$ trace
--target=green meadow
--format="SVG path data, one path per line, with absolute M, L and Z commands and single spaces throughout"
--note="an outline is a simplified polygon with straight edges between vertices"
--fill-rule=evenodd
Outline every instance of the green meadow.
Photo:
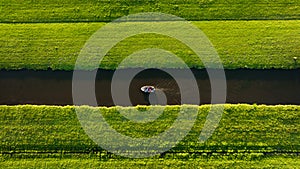
M 0 106 L 0 137 L 1 141 L 0 146 L 1 155 L 0 160 L 1 168 L 116 168 L 172 168 L 176 167 L 197 168 L 282 168 L 298 168 L 300 159 L 296 154 L 300 149 L 299 143 L 300 106 L 281 106 L 249 105 L 244 104 L 234 105 L 227 104 L 224 108 L 224 113 L 218 127 L 211 137 L 204 143 L 199 143 L 198 139 L 210 106 L 206 105 L 198 106 L 198 116 L 191 131 L 177 146 L 167 152 L 163 159 L 158 156 L 141 159 L 130 159 L 120 156 L 110 155 L 95 144 L 85 133 L 78 120 L 73 106 L 35 106 L 31 105 L 17 106 Z M 176 119 L 180 106 L 156 106 L 150 111 L 164 111 L 157 120 L 143 124 L 134 123 L 121 116 L 118 110 L 127 111 L 131 109 L 144 110 L 151 107 L 141 106 L 128 108 L 116 107 L 109 108 L 101 107 L 96 108 L 83 106 L 76 108 L 88 110 L 95 113 L 102 113 L 106 120 L 114 129 L 123 134 L 133 137 L 150 137 L 162 132 Z M 201 151 L 201 155 L 194 155 Z
M 104 161 L 100 161 L 96 159 L 86 159 L 70 158 L 56 159 L 50 158 L 38 159 L 7 159 L 0 161 L 1 167 L 6 169 L 15 168 L 23 169 L 32 168 L 45 168 L 49 169 L 56 168 L 68 168 L 72 169 L 83 168 L 150 168 L 148 169 L 157 168 L 219 168 L 243 168 L 247 169 L 254 168 L 298 168 L 300 164 L 300 160 L 299 157 L 283 156 L 277 157 L 271 157 L 258 159 L 254 159 L 250 160 L 252 158 L 245 159 L 218 159 L 196 158 L 190 160 L 186 159 L 166 159 L 162 160 L 158 159 L 113 159 Z
M 300 61 L 294 60 L 294 57 L 299 57 L 300 49 L 299 29 L 300 23 L 298 20 L 285 21 L 276 20 L 278 21 L 207 21 L 191 22 L 205 33 L 218 53 L 225 69 L 251 68 L 252 69 L 291 69 L 300 68 Z M 58 70 L 73 70 L 78 55 L 86 42 L 93 33 L 106 24 L 102 23 L 54 23 L 52 24 L 0 24 L 0 69 L 14 70 L 19 69 L 26 69 L 43 70 L 47 69 Z M 143 34 L 130 37 L 120 42 L 110 50 L 99 65 L 99 68 L 106 69 L 116 69 L 123 59 L 136 51 L 148 48 L 158 48 L 168 50 L 185 61 L 190 68 L 204 68 L 203 64 L 196 54 L 184 44 L 177 40 L 169 37 L 155 34 Z M 128 67 L 180 68 L 162 57 L 156 57 L 161 59 L 151 66 L 146 62 L 133 60 Z M 213 57 L 211 62 L 214 62 Z
M 217 151 L 226 152 L 252 152 L 256 153 L 271 152 L 296 152 L 300 150 L 300 131 L 298 130 L 300 126 L 300 106 L 279 106 L 251 105 L 240 104 L 236 105 L 225 105 L 224 112 L 218 127 L 212 136 L 204 144 L 199 142 L 199 136 L 207 115 L 210 109 L 209 105 L 198 106 L 198 116 L 192 129 L 186 137 L 175 147 L 170 151 L 175 152 L 212 152 Z M 0 152 L 29 152 L 36 151 L 41 152 L 64 151 L 90 151 L 98 147 L 85 133 L 80 124 L 75 112 L 75 108 L 71 106 L 59 107 L 61 106 L 36 106 L 27 105 L 23 106 L 0 106 L 0 122 L 2 126 L 0 130 Z M 136 123 L 129 120 L 120 114 L 116 107 L 107 108 L 103 107 L 78 107 L 78 109 L 83 109 L 91 113 L 102 113 L 108 123 L 118 132 L 125 135 L 138 138 L 155 136 L 169 128 L 177 117 L 180 110 L 180 106 L 155 106 L 149 111 L 158 112 L 163 112 L 155 121 L 146 123 Z M 145 110 L 151 107 L 139 106 L 130 108 L 118 107 L 122 111 L 130 111 L 133 109 L 139 109 L 141 114 Z M 188 121 L 182 121 L 182 125 L 186 125 L 190 123 L 189 119 Z M 193 107 L 186 106 L 188 109 Z
M 243 0 L 144 0 L 146 1 L 138 0 L 85 0 L 45 0 L 41 1 L 31 0 L 1 0 L 0 22 L 12 23 L 16 22 L 20 23 L 37 22 L 41 23 L 50 22 L 93 22 L 110 21 L 117 18 L 131 14 L 143 12 L 159 12 L 171 14 L 190 20 L 245 20 L 286 19 L 300 19 L 299 10 L 300 0 L 251 0 L 247 1 Z

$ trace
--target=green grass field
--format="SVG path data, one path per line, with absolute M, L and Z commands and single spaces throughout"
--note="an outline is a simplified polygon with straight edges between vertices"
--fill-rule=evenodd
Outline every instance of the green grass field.
M 171 151 L 175 152 L 199 152 L 203 151 L 207 152 L 220 151 L 229 152 L 233 151 L 244 152 L 257 152 L 288 151 L 295 152 L 300 150 L 300 131 L 298 130 L 300 126 L 300 106 L 272 106 L 240 105 L 226 105 L 222 119 L 218 127 L 215 131 L 212 137 L 207 140 L 204 144 L 198 142 L 199 136 L 209 110 L 209 106 L 199 106 L 198 117 L 190 133 Z M 51 106 L 0 106 L 0 124 L 1 122 L 0 137 L 1 141 L 0 146 L 0 152 L 37 151 L 47 152 L 58 151 L 89 151 L 98 147 L 89 138 L 81 127 L 73 107 L 69 106 L 65 107 Z M 103 115 L 108 123 L 118 132 L 133 137 L 150 137 L 158 134 L 169 128 L 177 116 L 180 106 L 168 106 L 160 117 L 155 122 L 143 123 L 133 123 L 119 114 L 116 108 L 87 108 L 92 112 L 97 112 L 101 110 Z M 152 111 L 161 111 L 166 107 L 158 106 Z M 137 108 L 125 108 L 129 111 Z M 190 121 L 185 122 L 190 124 Z
M 248 1 L 240 0 L 149 0 L 145 1 L 135 0 L 89 0 L 85 1 L 79 0 L 46 0 L 42 1 L 24 0 L 0 0 L 1 7 L 0 18 L 0 22 L 6 22 L 10 23 L 15 22 L 38 22 L 42 23 L 47 22 L 83 22 L 87 21 L 91 22 L 100 21 L 110 21 L 113 19 L 130 14 L 144 12 L 160 12 L 172 14 L 189 20 L 244 20 L 285 19 L 299 19 L 300 1 L 298 0 L 257 0 L 259 1 L 252 0 Z
M 300 106 L 283 106 L 247 105 L 244 104 L 240 105 L 225 105 L 225 110 L 219 126 L 212 136 L 203 144 L 198 143 L 198 138 L 206 116 L 209 109 L 209 105 L 199 106 L 198 117 L 194 126 L 188 135 L 174 148 L 169 152 L 178 152 L 174 155 L 168 154 L 162 158 L 155 157 L 142 159 L 131 159 L 115 156 L 110 157 L 104 152 L 100 155 L 91 152 L 92 149 L 97 149 L 97 147 L 84 132 L 80 125 L 72 106 L 34 106 L 30 105 L 22 106 L 0 106 L 0 122 L 1 126 L 0 133 L 0 153 L 0 168 L 95 168 L 99 167 L 104 168 L 173 168 L 177 167 L 194 168 L 289 168 L 297 168 L 300 163 L 299 156 L 287 153 L 299 152 L 300 148 L 299 144 L 300 136 L 299 132 L 300 122 Z M 176 116 L 180 106 L 167 106 L 165 111 L 155 122 L 151 122 L 144 124 L 133 123 L 123 118 L 117 112 L 115 107 L 111 108 L 101 108 L 81 107 L 90 109 L 90 111 L 97 112 L 101 109 L 104 116 L 109 124 L 120 133 L 133 137 L 149 137 L 165 130 L 173 121 Z M 158 111 L 164 108 L 163 106 L 158 106 L 152 111 Z M 206 152 L 201 155 L 192 154 L 196 152 Z M 272 155 L 263 155 L 268 152 L 276 153 Z M 224 155 L 215 154 L 219 152 L 224 152 Z M 128 111 L 137 107 L 131 107 L 126 110 Z M 77 152 L 76 154 L 68 153 L 69 151 Z M 144 109 L 147 107 L 140 107 L 137 109 Z M 87 152 L 87 154 L 80 154 L 80 152 Z M 212 155 L 208 155 L 211 151 Z
M 69 159 L 55 159 L 51 158 L 37 159 L 7 159 L 0 161 L 0 167 L 5 169 L 16 168 L 20 169 L 23 168 L 45 168 L 49 169 L 54 168 L 72 168 L 76 169 L 81 168 L 147 168 L 151 169 L 156 168 L 217 168 L 245 168 L 243 169 L 252 168 L 298 168 L 300 165 L 300 161 L 299 157 L 280 156 L 278 157 L 272 157 L 260 159 L 251 160 L 233 159 L 212 159 L 198 158 L 190 160 L 186 159 L 163 159 L 165 160 L 157 159 L 113 159 L 106 161 L 100 161 L 96 159 L 73 158 Z
M 293 21 L 211 21 L 193 22 L 193 24 L 200 28 L 208 37 L 218 52 L 223 64 L 226 69 L 246 68 L 265 69 L 275 68 L 280 69 L 289 69 L 300 68 L 300 63 L 295 63 L 292 57 L 299 57 L 300 49 L 299 29 L 300 25 L 300 20 Z M 0 24 L 0 69 L 35 69 L 72 70 L 82 47 L 92 34 L 104 25 L 104 23 L 70 23 L 68 24 Z M 132 37 L 118 43 L 106 56 L 99 67 L 106 69 L 115 69 L 121 60 L 136 51 L 147 48 L 161 48 L 172 52 L 183 59 L 190 68 L 202 68 L 204 67 L 200 60 L 190 49 L 180 42 L 174 39 L 159 35 L 147 34 Z M 178 68 L 165 59 L 162 59 L 152 66 L 151 64 L 132 61 L 130 67 L 167 67 Z

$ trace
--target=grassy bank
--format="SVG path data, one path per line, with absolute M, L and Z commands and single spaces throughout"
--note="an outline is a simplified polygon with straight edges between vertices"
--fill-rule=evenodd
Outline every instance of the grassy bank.
M 22 1 L 16 0 L 0 0 L 1 7 L 0 22 L 58 22 L 107 21 L 130 14 L 142 12 L 160 12 L 172 14 L 190 20 L 224 20 L 233 19 L 237 20 L 244 19 L 300 19 L 299 13 L 300 1 L 298 0 L 290 0 L 286 1 L 282 0 L 277 0 L 273 1 L 267 0 L 252 1 L 236 0 L 185 0 L 150 0 L 152 1 L 126 0 L 90 0 L 86 1 L 76 0 L 50 0 L 38 1 L 26 0 Z
M 289 69 L 300 68 L 300 63 L 294 61 L 293 57 L 299 57 L 300 50 L 299 31 L 300 21 L 213 21 L 193 22 L 193 24 L 200 28 L 208 37 L 218 52 L 223 64 L 225 68 L 229 69 L 244 68 L 267 69 L 273 68 L 284 69 Z M 72 70 L 76 61 L 77 56 L 88 38 L 96 31 L 104 25 L 104 23 L 70 23 L 68 24 L 0 24 L 0 69 L 47 69 Z M 99 67 L 106 69 L 115 69 L 122 59 L 136 51 L 147 48 L 159 47 L 170 51 L 183 59 L 190 68 L 203 68 L 203 64 L 192 51 L 179 41 L 160 35 L 148 34 L 146 35 L 140 35 L 129 38 L 121 42 L 111 49 Z M 153 65 L 156 67 L 172 67 L 165 58 Z M 133 62 L 132 60 L 131 67 L 149 67 L 149 63 Z
M 296 152 L 300 150 L 300 131 L 298 130 L 300 126 L 300 106 L 284 106 L 226 105 L 222 119 L 218 127 L 211 138 L 204 143 L 199 143 L 198 138 L 206 118 L 210 106 L 200 106 L 198 116 L 194 126 L 190 132 L 176 147 L 171 150 L 174 152 L 223 152 L 258 153 L 283 151 L 292 152 Z M 74 111 L 74 107 L 68 106 L 64 107 L 52 106 L 0 106 L 0 121 L 1 125 L 0 134 L 0 152 L 27 152 L 80 151 L 89 151 L 93 149 L 98 149 L 94 142 L 86 135 L 81 126 Z M 177 116 L 180 106 L 169 106 L 165 107 L 159 106 L 152 111 L 159 111 L 165 108 L 164 112 L 155 122 L 143 123 L 134 123 L 129 121 L 117 112 L 116 108 L 87 108 L 92 112 L 97 112 L 101 109 L 103 115 L 111 126 L 120 133 L 133 137 L 150 137 L 162 132 L 169 128 Z M 128 111 L 135 108 L 127 108 Z
M 106 161 L 100 161 L 96 159 L 82 159 L 78 158 L 64 159 L 55 159 L 51 158 L 39 159 L 7 159 L 3 161 L 0 161 L 1 167 L 6 169 L 15 168 L 75 168 L 128 168 L 183 168 L 247 168 L 296 168 L 300 166 L 300 161 L 298 157 L 293 158 L 286 156 L 279 156 L 253 160 L 233 159 L 208 159 L 198 158 L 190 160 L 184 159 L 163 159 L 165 160 L 157 159 L 120 159 L 116 160 L 114 159 Z

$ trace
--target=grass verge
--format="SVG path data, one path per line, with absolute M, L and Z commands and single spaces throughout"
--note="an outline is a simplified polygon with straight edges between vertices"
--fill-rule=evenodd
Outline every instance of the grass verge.
M 253 160 L 233 159 L 213 159 L 199 158 L 187 160 L 188 159 L 122 159 L 113 159 L 105 161 L 100 161 L 96 159 L 80 159 L 76 158 L 66 159 L 55 159 L 51 158 L 37 159 L 8 159 L 0 161 L 1 167 L 6 169 L 15 168 L 77 168 L 141 168 L 297 168 L 300 164 L 299 157 L 279 156 Z
M 106 21 L 110 21 L 125 15 L 143 12 L 160 12 L 172 14 L 190 20 L 226 20 L 231 19 L 235 20 L 264 19 L 298 19 L 300 18 L 299 14 L 300 0 L 278 0 L 274 1 L 266 0 L 253 1 L 235 0 L 175 0 L 150 0 L 152 1 L 126 0 L 90 0 L 86 1 L 78 0 L 52 0 L 36 1 L 26 0 L 22 1 L 16 0 L 0 0 L 1 7 L 0 22 L 14 23 L 15 22 L 38 22 L 42 23 L 47 22 L 85 22 Z
M 299 59 L 295 61 L 293 57 L 299 57 L 300 50 L 299 32 L 300 21 L 214 21 L 192 22 L 206 34 L 218 52 L 224 66 L 227 69 L 249 68 L 256 69 L 291 69 L 300 68 Z M 47 69 L 60 70 L 73 70 L 78 54 L 85 43 L 92 34 L 104 25 L 104 23 L 72 23 L 68 24 L 0 24 L 0 61 L 0 69 L 26 69 L 43 70 Z M 190 68 L 204 68 L 203 64 L 195 54 L 187 46 L 176 40 L 165 36 L 154 34 L 143 34 L 128 38 L 118 43 L 104 58 L 98 68 L 111 69 L 115 69 L 124 58 L 137 51 L 147 48 L 161 48 L 172 52 L 179 57 L 183 59 Z M 129 66 L 132 67 L 154 67 L 159 68 L 163 67 L 174 68 L 179 68 L 178 66 L 171 63 L 172 59 L 164 59 L 161 56 L 153 66 L 147 62 L 137 62 L 133 60 Z M 211 63 L 215 62 L 212 58 Z
M 180 153 L 189 152 L 216 153 L 220 152 L 229 153 L 256 153 L 299 152 L 300 148 L 300 131 L 298 130 L 300 126 L 300 106 L 283 106 L 245 105 L 225 105 L 223 116 L 218 127 L 212 136 L 204 143 L 199 143 L 198 138 L 209 110 L 210 106 L 199 106 L 199 110 L 198 117 L 190 133 L 175 147 L 170 151 Z M 76 151 L 81 152 L 85 151 L 100 150 L 90 138 L 86 135 L 79 122 L 73 107 L 69 106 L 62 107 L 56 106 L 27 106 L 0 106 L 0 121 L 1 125 L 0 134 L 0 151 L 3 153 L 33 152 L 45 152 Z M 156 121 L 145 123 L 134 123 L 125 118 L 119 113 L 115 107 L 109 108 L 104 108 L 80 107 L 95 113 L 102 113 L 108 123 L 119 133 L 133 137 L 151 137 L 158 134 L 169 128 L 177 116 L 180 106 L 158 106 L 151 110 L 155 112 L 160 111 L 164 112 Z M 137 108 L 133 107 L 131 108 L 120 108 L 129 111 Z M 143 109 L 147 109 L 147 107 L 138 107 L 139 110 Z M 185 122 L 190 124 L 190 121 Z

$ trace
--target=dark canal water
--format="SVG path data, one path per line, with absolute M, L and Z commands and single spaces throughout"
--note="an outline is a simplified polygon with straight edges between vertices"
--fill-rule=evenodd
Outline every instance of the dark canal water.
M 246 70 L 226 70 L 227 86 L 227 103 L 236 103 L 279 104 L 300 104 L 300 70 Z M 0 71 L 0 105 L 7 105 L 30 104 L 45 105 L 73 105 L 72 94 L 72 78 L 73 72 L 61 71 L 34 71 L 22 70 L 20 71 Z M 147 85 L 153 85 L 165 94 L 168 105 L 180 104 L 180 93 L 179 88 L 175 80 L 168 74 L 160 70 L 154 69 L 149 69 L 141 72 L 135 76 L 130 85 L 129 94 L 132 104 L 136 105 L 140 104 L 145 105 L 149 104 L 149 97 L 140 91 L 140 87 Z M 113 106 L 114 104 L 111 94 L 111 83 L 114 71 L 98 70 L 95 86 L 98 105 L 103 106 Z M 210 82 L 206 70 L 192 70 L 198 85 L 200 93 L 200 104 L 205 104 L 210 103 L 211 97 Z M 129 73 L 133 70 L 127 69 L 125 73 Z M 122 88 L 122 81 L 120 81 L 120 88 Z M 176 72 L 181 70 L 172 70 Z M 186 79 L 187 83 L 190 79 Z

